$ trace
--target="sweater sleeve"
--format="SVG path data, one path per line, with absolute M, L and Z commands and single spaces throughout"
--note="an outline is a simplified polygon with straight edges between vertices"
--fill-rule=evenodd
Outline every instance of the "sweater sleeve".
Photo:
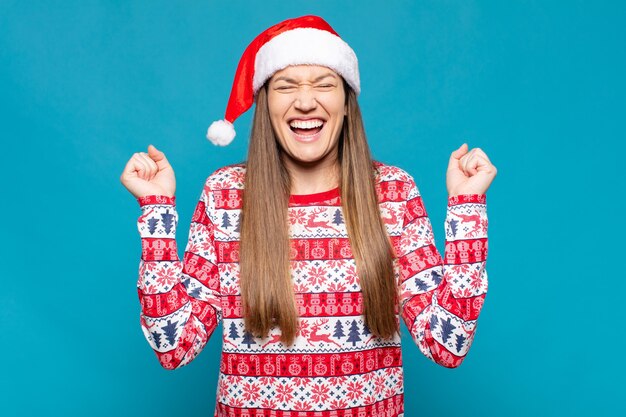
M 187 364 L 197 356 L 204 347 L 222 318 L 219 278 L 213 232 L 214 227 L 209 215 L 213 203 L 212 195 L 205 185 L 193 215 L 187 244 L 182 262 L 179 258 L 175 237 L 178 217 L 175 205 L 175 197 L 158 196 L 152 195 L 137 199 L 142 212 L 137 223 L 142 245 L 142 256 L 140 261 L 137 288 L 141 307 L 140 322 L 145 337 L 156 354 L 161 365 L 167 369 L 175 369 Z
M 487 273 L 485 267 L 487 256 L 487 222 L 485 194 L 469 194 L 449 198 L 445 223 L 446 241 L 443 260 L 436 247 L 432 228 L 417 187 L 412 182 L 405 210 L 403 229 L 398 245 L 400 275 L 401 315 L 413 339 L 423 354 L 440 365 L 451 368 L 459 366 L 467 354 L 475 335 L 477 321 L 487 290 Z

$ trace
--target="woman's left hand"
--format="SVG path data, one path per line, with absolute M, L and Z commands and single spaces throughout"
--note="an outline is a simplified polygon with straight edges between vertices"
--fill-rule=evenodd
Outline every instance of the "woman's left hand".
M 449 197 L 465 194 L 485 194 L 491 184 L 497 173 L 497 169 L 490 161 L 486 154 L 479 148 L 474 148 L 468 152 L 468 146 L 465 142 L 460 148 L 451 153 L 446 176 L 447 189 Z

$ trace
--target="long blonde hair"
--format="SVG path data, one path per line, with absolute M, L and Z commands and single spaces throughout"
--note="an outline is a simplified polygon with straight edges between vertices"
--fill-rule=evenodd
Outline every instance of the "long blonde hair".
M 242 213 L 240 255 L 240 280 L 245 329 L 256 336 L 267 337 L 272 326 L 277 324 L 281 330 L 281 341 L 289 346 L 294 343 L 298 328 L 298 317 L 290 268 L 289 246 L 288 207 L 290 191 L 290 177 L 281 157 L 281 150 L 270 121 L 266 83 L 257 94 L 246 169 Z M 339 141 L 340 187 L 342 209 L 363 295 L 365 322 L 374 336 L 390 339 L 399 329 L 396 311 L 398 292 L 393 269 L 393 249 L 380 214 L 375 186 L 373 164 L 366 138 L 360 110 L 354 91 L 345 82 L 347 112 Z

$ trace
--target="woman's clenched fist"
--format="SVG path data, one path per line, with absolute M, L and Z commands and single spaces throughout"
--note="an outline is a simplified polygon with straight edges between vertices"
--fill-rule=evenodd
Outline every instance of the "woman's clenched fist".
M 148 152 L 139 152 L 134 154 L 127 163 L 120 177 L 121 182 L 135 198 L 138 198 L 150 195 L 162 195 L 171 197 L 175 195 L 176 182 L 174 172 L 164 153 L 156 149 L 153 145 L 148 145 Z
M 491 162 L 484 151 L 479 148 L 475 148 L 468 151 L 468 146 L 465 142 L 461 147 L 456 150 L 451 154 L 447 171 L 446 180 L 449 197 L 464 194 L 482 194 L 486 193 L 497 173 L 497 169 Z

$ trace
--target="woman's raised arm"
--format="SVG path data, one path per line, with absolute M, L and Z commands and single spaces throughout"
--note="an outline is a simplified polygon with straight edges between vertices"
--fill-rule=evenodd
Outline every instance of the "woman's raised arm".
M 142 245 L 142 254 L 139 265 L 138 294 L 141 305 L 140 321 L 145 337 L 157 356 L 161 365 L 167 369 L 175 369 L 188 363 L 196 357 L 206 344 L 222 317 L 219 280 L 213 234 L 214 226 L 208 214 L 213 205 L 212 194 L 205 183 L 192 220 L 188 241 L 183 260 L 179 259 L 175 237 L 178 220 L 174 197 L 175 183 L 173 170 L 162 152 L 151 146 L 147 154 L 135 154 L 127 164 L 121 180 L 125 187 L 137 197 L 142 213 L 137 223 Z

